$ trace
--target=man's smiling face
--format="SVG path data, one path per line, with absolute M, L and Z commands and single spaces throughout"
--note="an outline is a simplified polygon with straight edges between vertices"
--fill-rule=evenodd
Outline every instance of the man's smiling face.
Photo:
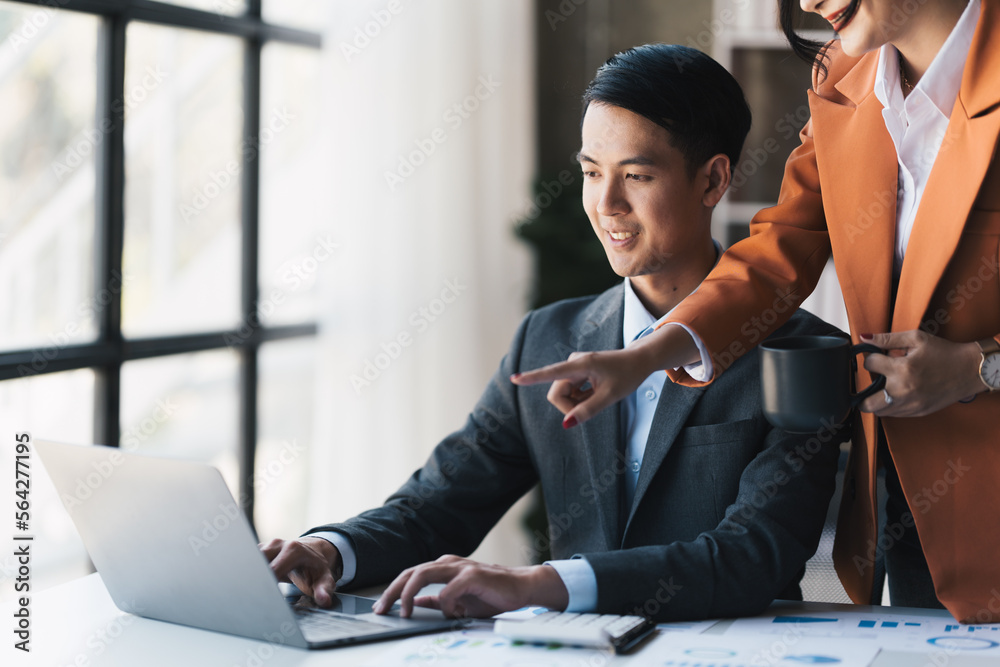
M 671 145 L 668 131 L 644 117 L 620 107 L 595 102 L 590 104 L 584 117 L 579 158 L 584 177 L 582 203 L 594 230 L 603 245 L 613 270 L 622 277 L 645 276 L 669 271 L 688 257 L 696 256 L 708 233 L 706 222 L 710 221 L 711 211 L 703 202 L 707 180 L 691 172 L 683 154 Z

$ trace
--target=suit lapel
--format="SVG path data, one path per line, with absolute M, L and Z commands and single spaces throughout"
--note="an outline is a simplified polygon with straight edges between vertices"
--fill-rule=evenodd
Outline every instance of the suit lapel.
M 995 110 L 1000 100 L 1000 51 L 988 44 L 988 37 L 1000 21 L 1000 7 L 995 0 L 984 0 L 963 76 L 962 84 L 939 152 L 934 164 L 916 216 L 900 279 L 899 292 L 892 324 L 895 331 L 917 329 L 928 308 L 934 291 L 958 245 L 966 222 L 993 158 L 1000 128 L 1000 111 Z
M 872 91 L 878 59 L 876 52 L 861 59 L 836 85 L 839 101 L 826 100 L 810 91 L 809 95 L 815 141 L 817 165 L 820 173 L 826 219 L 847 221 L 829 228 L 833 253 L 845 300 L 854 331 L 889 331 L 898 169 L 895 150 L 882 115 L 883 107 Z
M 621 454 L 622 432 L 620 406 L 614 404 L 579 426 L 589 467 L 592 487 L 597 490 L 596 505 L 607 549 L 613 549 L 618 544 L 622 462 Z M 580 351 L 620 349 L 623 345 L 622 323 L 623 319 L 624 287 L 620 285 L 603 295 L 589 308 L 576 333 L 575 349 Z
M 668 381 L 664 383 L 653 418 L 643 458 L 632 505 L 629 510 L 625 531 L 628 531 L 632 518 L 649 487 L 653 478 L 660 467 L 685 423 L 694 406 L 705 392 L 705 388 L 690 388 Z

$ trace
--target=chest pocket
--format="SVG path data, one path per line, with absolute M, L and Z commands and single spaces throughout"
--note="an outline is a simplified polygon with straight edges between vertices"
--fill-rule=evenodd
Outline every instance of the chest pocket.
M 687 427 L 681 430 L 676 443 L 676 447 L 695 447 L 709 445 L 716 445 L 743 441 L 757 438 L 757 423 L 753 418 L 739 421 L 727 423 Z

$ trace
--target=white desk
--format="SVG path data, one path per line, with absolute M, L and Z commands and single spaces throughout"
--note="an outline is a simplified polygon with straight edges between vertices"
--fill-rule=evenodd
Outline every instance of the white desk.
M 94 574 L 34 595 L 31 600 L 32 623 L 31 654 L 13 650 L 12 619 L 13 601 L 2 604 L 0 634 L 3 638 L 0 665 L 23 665 L 35 667 L 201 667 L 265 667 L 331 665 L 357 665 L 383 653 L 392 644 L 384 642 L 318 651 L 300 650 L 146 619 L 123 613 L 115 607 L 98 574 Z M 786 614 L 793 610 L 808 612 L 911 614 L 950 618 L 944 611 L 806 603 L 777 603 L 775 608 Z M 936 667 L 927 655 L 882 650 L 871 667 Z M 950 655 L 945 667 L 996 667 L 1000 662 L 997 658 Z M 627 664 L 649 656 L 640 649 L 635 656 L 613 657 L 607 664 Z M 723 633 L 732 621 L 721 621 L 706 631 L 705 636 Z

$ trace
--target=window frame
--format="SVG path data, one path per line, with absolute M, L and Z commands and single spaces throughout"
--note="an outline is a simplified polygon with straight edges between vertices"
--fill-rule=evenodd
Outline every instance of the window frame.
M 246 160 L 240 176 L 241 229 L 240 326 L 231 330 L 126 339 L 121 330 L 121 290 L 104 289 L 122 274 L 124 230 L 124 107 L 115 101 L 124 99 L 126 32 L 129 21 L 141 21 L 155 25 L 196 30 L 242 38 L 244 48 L 242 105 L 244 112 L 241 145 L 260 143 L 261 54 L 265 43 L 276 42 L 321 49 L 322 37 L 319 33 L 265 23 L 262 17 L 262 0 L 248 0 L 245 15 L 228 15 L 150 0 L 10 0 L 19 3 L 98 15 L 101 19 L 98 38 L 96 126 L 111 128 L 95 152 L 95 290 L 111 300 L 98 312 L 98 333 L 92 343 L 45 348 L 45 365 L 39 370 L 31 366 L 41 348 L 0 352 L 0 381 L 87 368 L 95 370 L 94 442 L 120 446 L 121 367 L 127 361 L 230 348 L 239 356 L 239 496 L 245 513 L 253 525 L 254 509 L 253 479 L 257 442 L 258 356 L 262 343 L 317 334 L 316 322 L 264 327 L 258 316 L 260 163 L 259 150 Z

